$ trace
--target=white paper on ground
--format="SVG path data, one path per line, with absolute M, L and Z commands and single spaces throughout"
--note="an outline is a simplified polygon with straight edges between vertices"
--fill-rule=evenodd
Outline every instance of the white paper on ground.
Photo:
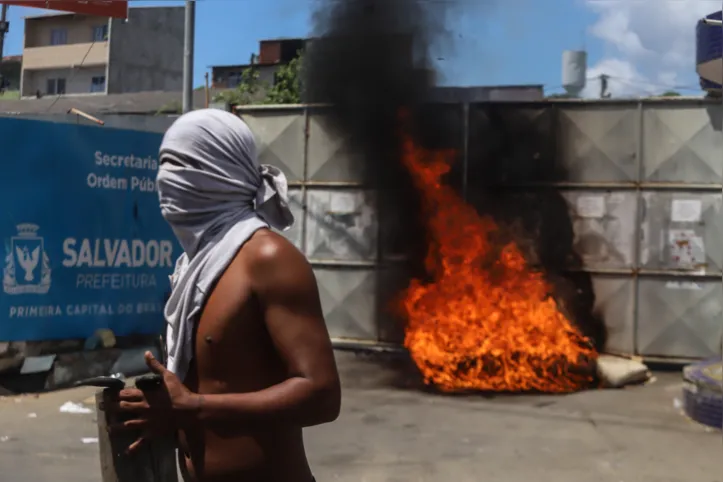
M 81 414 L 88 414 L 92 413 L 92 410 L 80 404 L 68 401 L 60 407 L 59 411 L 62 413 Z
M 98 438 L 96 437 L 84 437 L 86 438 L 82 438 L 81 440 L 83 444 L 91 444 L 98 443 Z
M 647 366 L 639 362 L 625 358 L 608 355 L 600 355 L 597 361 L 597 368 L 598 374 L 603 381 L 605 386 L 613 388 L 620 388 L 626 385 L 645 382 L 650 376 L 650 374 Z

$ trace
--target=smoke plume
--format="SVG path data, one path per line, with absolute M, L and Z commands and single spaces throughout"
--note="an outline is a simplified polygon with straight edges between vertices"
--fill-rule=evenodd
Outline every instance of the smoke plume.
M 331 104 L 325 110 L 330 128 L 347 140 L 351 149 L 360 155 L 359 171 L 368 186 L 378 193 L 377 202 L 382 238 L 383 256 L 403 254 L 407 261 L 395 270 L 405 280 L 424 277 L 423 260 L 426 249 L 425 233 L 420 217 L 420 200 L 407 171 L 401 164 L 399 112 L 404 109 L 411 113 L 415 142 L 430 148 L 453 148 L 463 153 L 462 105 L 431 103 L 435 79 L 430 53 L 432 46 L 440 42 L 451 43 L 442 21 L 450 9 L 459 7 L 448 1 L 388 0 L 321 0 L 314 16 L 316 40 L 308 47 L 305 58 L 305 93 L 309 102 Z M 565 179 L 566 174 L 555 162 L 554 132 L 548 131 L 554 123 L 534 121 L 519 112 L 521 106 L 510 104 L 472 106 L 469 118 L 468 173 L 464 173 L 459 161 L 448 177 L 449 184 L 469 194 L 468 199 L 481 213 L 494 216 L 507 235 L 516 240 L 532 263 L 543 267 L 570 317 L 601 347 L 606 340 L 602 322 L 592 314 L 594 299 L 589 274 L 566 274 L 581 264 L 573 249 L 572 225 L 565 200 L 553 189 L 510 189 L 512 185 Z
M 433 42 L 444 35 L 444 29 L 433 19 L 442 17 L 445 4 L 409 0 L 321 0 L 314 15 L 316 39 L 308 48 L 305 57 L 305 93 L 309 102 L 330 104 L 329 128 L 344 138 L 362 160 L 357 167 L 366 184 L 378 193 L 377 203 L 382 233 L 382 249 L 388 254 L 404 254 L 408 260 L 404 271 L 416 276 L 422 275 L 419 262 L 425 253 L 424 233 L 419 218 L 419 199 L 406 170 L 400 163 L 399 113 L 402 107 L 416 113 L 412 117 L 418 120 L 431 117 L 419 114 L 434 82 L 428 51 Z M 444 132 L 441 123 L 432 123 L 441 129 L 436 132 Z M 428 128 L 431 133 L 436 130 L 431 123 Z

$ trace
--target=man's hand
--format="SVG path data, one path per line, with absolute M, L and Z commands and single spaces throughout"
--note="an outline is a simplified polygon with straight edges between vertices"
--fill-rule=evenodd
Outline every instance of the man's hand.
M 138 389 L 132 388 L 121 390 L 116 401 L 108 409 L 124 418 L 133 417 L 110 428 L 114 430 L 133 430 L 142 432 L 139 438 L 128 447 L 128 452 L 133 452 L 150 438 L 172 434 L 189 423 L 195 411 L 200 408 L 202 398 L 189 391 L 182 383 L 177 376 L 166 369 L 149 351 L 145 355 L 146 364 L 152 372 L 162 377 L 164 383 L 159 388 L 144 392 Z

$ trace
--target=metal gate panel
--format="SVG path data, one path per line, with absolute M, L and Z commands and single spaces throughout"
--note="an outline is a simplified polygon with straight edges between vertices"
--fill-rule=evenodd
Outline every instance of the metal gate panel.
M 241 116 L 254 134 L 257 145 L 258 159 L 260 163 L 272 165 L 282 170 L 290 183 L 304 181 L 305 129 L 306 121 L 304 111 L 297 109 L 256 109 L 241 110 Z
M 313 260 L 354 261 L 376 262 L 377 252 L 378 226 L 373 193 L 367 190 L 355 189 L 307 189 L 306 256 Z
M 637 177 L 637 164 L 636 160 L 638 123 L 637 109 L 628 105 L 597 106 L 594 110 L 588 105 L 560 107 L 558 118 L 559 160 L 568 171 L 567 180 L 573 182 L 617 182 L 634 181 Z
M 399 311 L 395 305 L 396 299 L 389 294 L 396 294 L 408 287 L 409 280 L 407 275 L 401 267 L 388 264 L 378 268 L 377 273 L 378 286 L 377 287 L 377 301 L 378 331 L 380 341 L 388 343 L 402 344 L 404 340 L 404 321 L 399 315 Z
M 378 341 L 376 295 L 377 291 L 376 274 L 374 268 L 328 267 L 316 266 L 314 270 L 317 278 L 322 306 L 327 325 L 332 338 L 347 338 L 370 341 Z
M 594 312 L 604 319 L 608 332 L 607 351 L 618 354 L 633 354 L 635 350 L 635 329 L 634 308 L 635 286 L 633 279 L 629 277 L 602 275 L 593 275 L 592 280 L 595 297 Z
M 717 352 L 721 331 L 723 255 L 723 223 L 719 221 L 723 199 L 721 188 L 723 173 L 720 109 L 684 101 L 650 102 L 475 104 L 463 109 L 468 142 L 460 147 L 461 161 L 456 173 L 469 194 L 494 159 L 495 174 L 510 181 L 517 189 L 546 183 L 559 189 L 569 206 L 575 237 L 575 246 L 592 278 L 596 299 L 595 311 L 606 319 L 609 352 L 678 358 L 705 357 Z M 402 343 L 404 328 L 387 306 L 379 306 L 379 300 L 402 289 L 403 276 L 390 263 L 404 257 L 406 241 L 392 239 L 384 226 L 397 224 L 393 213 L 375 213 L 373 193 L 363 189 L 360 171 L 347 143 L 337 137 L 323 109 L 315 107 L 302 114 L 286 109 L 249 109 L 243 113 L 259 140 L 262 162 L 280 165 L 300 190 L 291 189 L 292 205 L 299 224 L 285 235 L 303 249 L 315 268 L 332 337 Z M 522 142 L 509 149 L 495 140 L 495 132 L 521 138 L 539 137 L 529 142 Z M 476 142 L 478 132 L 491 142 Z M 380 248 L 384 264 L 377 267 Z
M 299 249 L 303 251 L 304 248 L 303 243 L 304 224 L 306 223 L 306 219 L 304 205 L 304 191 L 301 189 L 289 189 L 289 206 L 295 220 L 294 225 L 288 230 L 281 233 Z
M 723 165 L 720 154 L 723 150 L 723 139 L 720 132 L 721 120 L 721 110 L 719 106 L 712 107 L 692 106 L 647 106 L 643 108 L 643 180 L 649 181 L 706 184 L 720 184 L 723 178 Z
M 348 143 L 335 132 L 332 116 L 316 111 L 309 114 L 308 167 L 307 180 L 314 182 L 342 182 L 346 183 L 355 182 L 359 183 L 362 181 L 360 167 L 361 158 L 350 147 Z
M 723 290 L 720 280 L 685 279 L 681 278 L 659 279 L 640 279 L 638 292 L 639 300 L 637 342 L 637 352 L 644 356 L 653 356 L 687 358 L 701 358 L 719 355 L 722 330 L 721 320 L 722 312 Z
M 723 228 L 721 220 L 721 207 L 723 203 L 723 195 L 715 193 L 665 192 L 644 192 L 643 197 L 644 206 L 641 227 L 640 259 L 642 267 L 656 270 L 696 272 L 702 274 L 720 274 L 723 268 Z
M 471 191 L 482 180 L 489 181 L 490 169 L 493 165 L 495 181 L 517 183 L 552 181 L 557 178 L 556 166 L 553 165 L 555 157 L 555 114 L 550 105 L 543 106 L 531 104 L 515 105 L 482 103 L 469 105 L 469 111 L 466 183 Z M 528 136 L 538 136 L 530 142 L 525 142 Z M 478 140 L 476 138 L 479 132 L 484 136 Z M 540 148 L 549 150 L 549 152 L 540 152 Z M 508 136 L 502 142 L 503 136 Z
M 585 267 L 589 269 L 630 269 L 634 262 L 637 195 L 633 192 L 627 191 L 575 190 L 561 193 L 569 204 L 574 234 L 574 249 L 582 257 Z

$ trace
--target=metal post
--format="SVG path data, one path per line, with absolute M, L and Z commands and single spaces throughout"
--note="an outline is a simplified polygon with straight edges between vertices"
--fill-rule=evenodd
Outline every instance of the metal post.
M 2 61 L 4 53 L 4 44 L 5 36 L 8 30 L 7 14 L 8 8 L 8 4 L 2 4 L 2 7 L 0 11 L 0 66 L 2 65 Z M 3 87 L 0 85 L 0 89 Z
M 185 6 L 184 50 L 183 81 L 183 95 L 182 112 L 186 113 L 193 109 L 193 81 L 194 59 L 195 19 L 195 0 L 187 0 Z

